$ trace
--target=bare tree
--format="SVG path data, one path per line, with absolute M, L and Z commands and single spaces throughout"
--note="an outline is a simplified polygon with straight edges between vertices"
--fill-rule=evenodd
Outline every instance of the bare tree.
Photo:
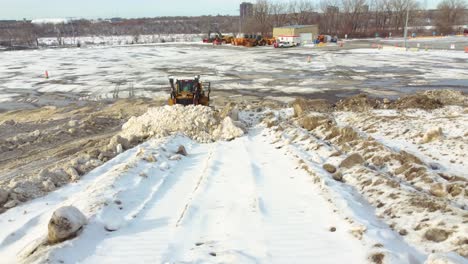
M 444 0 L 439 3 L 437 7 L 439 10 L 436 20 L 438 21 L 436 23 L 439 30 L 443 33 L 453 33 L 453 26 L 458 25 L 462 22 L 461 19 L 463 18 L 464 12 L 467 7 L 467 4 L 465 0 Z
M 271 26 L 272 28 L 270 21 L 270 2 L 267 0 L 257 0 L 256 4 L 254 6 L 253 15 L 253 19 L 255 22 L 255 24 L 250 24 L 250 31 L 253 32 L 257 32 L 266 33 L 270 32 Z
M 392 18 L 393 26 L 395 30 L 403 30 L 405 23 L 407 10 L 410 14 L 409 16 L 410 20 L 410 24 L 417 16 L 415 11 L 418 9 L 419 5 L 417 1 L 416 3 L 416 0 L 391 0 L 390 4 L 392 9 L 392 14 L 393 14 Z
M 340 29 L 339 20 L 340 22 L 340 15 L 339 4 L 338 0 L 322 0 L 319 5 L 320 9 L 323 13 L 319 25 L 321 32 L 326 33 L 333 34 L 337 33 Z
M 342 0 L 342 9 L 343 7 L 342 15 L 343 19 L 342 20 L 342 26 L 343 30 L 347 33 L 354 33 L 360 30 L 363 25 L 366 25 L 366 20 L 369 10 L 369 5 L 367 5 L 366 0 Z
M 311 19 L 312 13 L 314 9 L 314 6 L 312 2 L 307 0 L 293 0 L 289 2 L 288 9 L 291 19 L 292 24 L 307 24 Z
M 271 25 L 274 27 L 282 26 L 286 24 L 288 20 L 288 7 L 286 3 L 282 2 L 277 2 L 275 3 L 271 3 L 270 6 Z

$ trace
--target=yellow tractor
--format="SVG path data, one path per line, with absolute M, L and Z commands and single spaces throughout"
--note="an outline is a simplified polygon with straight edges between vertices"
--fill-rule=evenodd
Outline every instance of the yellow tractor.
M 174 77 L 169 77 L 169 81 L 171 86 L 171 93 L 168 102 L 169 105 L 181 104 L 184 105 L 196 105 L 200 104 L 205 106 L 209 106 L 210 95 L 211 89 L 211 82 L 200 82 L 200 77 L 199 75 L 191 79 L 174 79 Z

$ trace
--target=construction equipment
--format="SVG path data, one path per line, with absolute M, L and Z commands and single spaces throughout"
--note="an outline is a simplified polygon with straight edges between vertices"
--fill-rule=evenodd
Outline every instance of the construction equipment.
M 200 82 L 200 75 L 196 75 L 193 79 L 174 79 L 174 77 L 169 77 L 169 82 L 171 86 L 171 93 L 168 102 L 169 105 L 179 104 L 186 105 L 196 105 L 200 104 L 202 105 L 209 106 L 210 95 L 211 89 L 211 82 Z
M 234 39 L 234 37 L 232 36 L 223 36 L 222 38 L 222 42 L 226 44 L 230 44 L 233 43 Z
M 264 38 L 268 46 L 269 45 L 274 45 L 275 41 L 276 43 L 276 38 L 273 37 L 269 38 L 266 37 Z
M 322 34 L 320 36 L 319 34 L 316 40 L 316 44 L 323 43 L 327 42 L 326 41 L 326 36 Z
M 210 27 L 207 38 L 203 39 L 203 42 L 206 43 L 212 43 L 216 45 L 221 45 L 221 44 L 223 41 L 223 36 L 220 31 L 219 29 L 219 25 L 217 23 L 213 23 Z
M 232 44 L 238 46 L 253 47 L 258 46 L 273 45 L 275 41 L 275 38 L 269 38 L 263 37 L 260 35 L 249 34 L 245 34 L 244 36 L 239 38 L 235 38 L 232 40 Z
M 223 35 L 218 31 L 209 31 L 208 36 L 207 38 L 203 39 L 203 42 L 206 43 L 214 43 L 218 45 L 222 43 L 223 39 Z

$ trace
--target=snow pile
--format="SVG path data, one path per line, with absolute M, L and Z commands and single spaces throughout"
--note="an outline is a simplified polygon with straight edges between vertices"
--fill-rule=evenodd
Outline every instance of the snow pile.
M 464 105 L 467 99 L 463 92 L 455 90 L 445 89 L 441 90 L 429 90 L 422 93 L 432 99 L 436 99 L 439 100 L 442 104 L 447 105 Z
M 134 141 L 135 137 L 140 138 L 144 138 L 153 137 L 158 138 L 167 136 L 174 133 L 181 133 L 197 141 L 205 143 L 217 140 L 229 140 L 243 135 L 243 130 L 236 126 L 229 116 L 221 120 L 217 113 L 209 107 L 201 106 L 188 106 L 176 105 L 174 106 L 168 106 L 151 108 L 142 116 L 130 118 L 128 122 L 123 125 L 121 135 L 124 138 L 130 141 Z
M 225 140 L 231 140 L 237 137 L 239 137 L 243 135 L 243 130 L 236 126 L 230 117 L 226 117 L 221 123 L 213 132 L 213 136 L 218 139 Z

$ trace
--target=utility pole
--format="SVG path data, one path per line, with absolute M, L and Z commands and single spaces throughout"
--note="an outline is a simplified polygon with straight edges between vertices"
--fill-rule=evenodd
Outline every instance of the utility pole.
M 404 32 L 404 42 L 405 50 L 409 49 L 407 47 L 407 29 L 408 25 L 409 11 L 409 4 L 407 7 L 406 14 L 406 18 Z

